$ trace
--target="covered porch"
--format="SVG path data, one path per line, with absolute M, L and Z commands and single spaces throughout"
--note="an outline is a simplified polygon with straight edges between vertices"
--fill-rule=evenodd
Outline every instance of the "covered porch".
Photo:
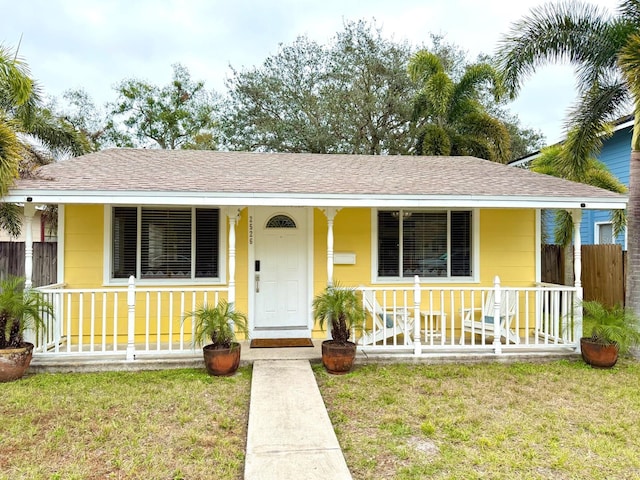
M 580 287 L 540 285 L 523 288 L 502 287 L 497 277 L 493 288 L 471 287 L 446 288 L 421 285 L 417 276 L 414 286 L 402 288 L 358 287 L 364 303 L 370 298 L 375 298 L 375 308 L 365 305 L 368 315 L 362 330 L 353 331 L 353 336 L 362 355 L 393 356 L 400 358 L 492 357 L 539 354 L 561 354 L 572 355 L 579 353 L 581 330 Z M 201 357 L 201 351 L 192 344 L 192 319 L 184 313 L 195 309 L 195 305 L 202 302 L 214 302 L 229 295 L 228 288 L 150 288 L 137 286 L 132 276 L 127 288 L 107 289 L 67 289 L 60 285 L 38 288 L 55 306 L 56 315 L 48 319 L 47 335 L 34 336 L 36 364 L 39 360 L 48 363 L 92 358 L 120 362 L 134 362 Z M 245 346 L 242 357 L 253 358 Z M 492 314 L 485 310 L 491 299 Z M 492 322 L 493 318 L 501 318 L 502 322 Z M 376 318 L 386 319 L 376 323 Z
M 582 330 L 580 232 L 574 231 L 576 283 L 572 286 L 540 285 L 541 209 L 560 208 L 572 212 L 576 226 L 584 209 L 617 209 L 625 207 L 627 198 L 603 190 L 473 158 L 363 156 L 184 151 L 160 152 L 119 149 L 94 153 L 42 168 L 42 177 L 19 181 L 6 199 L 24 204 L 27 225 L 32 220 L 36 205 L 58 204 L 59 284 L 39 288 L 56 308 L 45 335 L 35 336 L 36 360 L 64 363 L 87 357 L 132 365 L 147 360 L 201 356 L 192 344 L 193 319 L 188 314 L 201 304 L 227 300 L 249 316 L 250 338 L 312 337 L 317 344 L 330 334 L 320 331 L 311 312 L 312 297 L 324 288 L 337 284 L 356 288 L 368 314 L 363 328 L 352 332 L 361 355 L 398 358 L 493 357 L 563 354 L 576 355 Z M 32 239 L 27 237 L 25 252 L 26 285 L 30 288 L 33 259 Z M 176 179 L 175 162 L 185 166 Z

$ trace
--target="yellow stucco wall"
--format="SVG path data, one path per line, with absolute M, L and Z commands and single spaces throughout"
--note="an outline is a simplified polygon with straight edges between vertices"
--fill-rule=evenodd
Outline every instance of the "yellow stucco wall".
M 480 250 L 480 285 L 492 285 L 495 275 L 499 276 L 503 285 L 514 286 L 530 286 L 535 282 L 536 262 L 535 254 L 536 250 L 535 239 L 535 210 L 498 210 L 481 210 L 480 215 Z
M 479 237 L 477 254 L 479 259 L 479 282 L 459 284 L 465 286 L 491 286 L 495 275 L 500 276 L 503 286 L 530 286 L 535 280 L 535 210 L 504 210 L 496 209 L 479 211 Z M 65 208 L 64 244 L 65 267 L 64 280 L 69 288 L 103 288 L 104 257 L 104 206 L 72 205 Z M 334 220 L 334 252 L 354 253 L 356 257 L 355 265 L 334 265 L 334 279 L 346 286 L 372 285 L 372 210 L 365 208 L 346 208 L 339 211 Z M 248 312 L 248 214 L 247 209 L 243 209 L 236 230 L 236 306 L 239 311 Z M 314 294 L 325 288 L 327 281 L 327 220 L 322 210 L 313 208 L 313 288 Z M 169 300 L 164 298 L 161 302 L 162 315 L 160 331 L 180 329 L 179 321 L 181 305 L 177 299 L 173 303 L 173 311 L 169 312 Z M 126 335 L 126 297 L 125 306 L 118 309 L 119 318 L 118 335 Z M 322 332 L 316 327 L 313 335 L 318 338 L 326 338 L 326 332 Z M 223 214 L 221 223 L 227 227 L 224 239 L 228 239 L 228 222 Z M 456 285 L 448 282 L 438 282 L 431 285 L 451 287 Z M 411 281 L 392 284 L 399 287 L 406 287 L 412 285 Z M 153 324 L 156 311 L 153 305 L 150 316 Z M 187 299 L 185 310 L 191 309 L 191 301 Z M 144 318 L 138 317 L 136 322 L 146 322 Z M 145 298 L 141 296 L 137 301 L 144 302 Z M 189 287 L 181 282 L 180 287 Z M 87 331 L 88 323 L 82 330 Z M 98 312 L 102 308 L 98 302 Z
M 67 289 L 94 289 L 105 288 L 109 291 L 123 288 L 127 284 L 104 286 L 105 250 L 104 207 L 93 205 L 70 205 L 65 207 L 64 246 L 64 256 L 65 260 L 64 279 Z M 204 293 L 188 294 L 182 297 L 165 292 L 159 294 L 152 291 L 148 296 L 143 293 L 136 294 L 136 305 L 145 305 L 148 301 L 149 307 L 136 309 L 136 322 L 141 325 L 148 321 L 152 332 L 158 332 L 162 340 L 166 339 L 167 333 L 171 331 L 174 335 L 182 328 L 188 333 L 191 328 L 189 320 L 183 323 L 181 319 L 184 313 L 191 311 L 204 303 Z M 91 330 L 91 312 L 97 319 L 93 327 L 96 338 L 107 333 L 107 344 L 111 340 L 114 332 L 114 319 L 117 318 L 117 334 L 121 340 L 127 335 L 126 326 L 127 314 L 126 293 L 119 291 L 117 299 L 118 308 L 114 309 L 115 297 L 113 293 L 107 293 L 106 329 L 102 329 L 103 297 L 101 293 L 92 297 L 84 294 L 82 302 L 82 325 L 72 322 L 72 334 L 77 335 L 81 328 L 84 336 L 88 335 Z M 238 223 L 236 232 L 237 244 L 236 279 L 239 285 L 247 285 L 247 216 L 244 212 Z M 239 311 L 247 312 L 248 301 L 246 288 L 237 288 L 236 306 Z M 80 314 L 80 298 L 75 294 L 72 301 L 72 317 L 77 318 Z M 188 291 L 189 287 L 203 287 L 208 285 L 180 283 L 180 288 Z M 228 223 L 223 216 L 221 225 L 227 225 L 225 232 L 225 243 L 228 236 Z M 152 344 L 156 342 L 157 336 L 152 334 L 149 340 Z M 137 336 L 135 341 L 147 341 L 142 336 Z M 158 283 L 158 287 L 167 287 L 171 285 Z M 222 293 L 219 298 L 227 298 L 227 293 Z M 212 297 L 209 292 L 207 299 L 211 303 Z M 225 258 L 227 270 L 227 279 L 229 265 Z M 148 309 L 148 319 L 145 313 Z
M 479 237 L 480 285 L 490 285 L 495 275 L 499 275 L 503 283 L 515 286 L 530 285 L 535 279 L 535 210 L 500 210 L 480 210 Z M 96 288 L 102 286 L 104 265 L 104 210 L 102 206 L 73 205 L 65 207 L 65 281 L 70 288 Z M 371 211 L 365 208 L 347 208 L 340 211 L 334 219 L 334 252 L 347 252 L 356 254 L 356 265 L 334 265 L 334 278 L 346 285 L 370 285 L 372 280 Z M 248 290 L 241 287 L 247 284 L 248 264 L 248 215 L 244 209 L 236 228 L 236 282 L 238 287 L 236 295 L 238 305 L 248 305 Z M 326 253 L 327 243 L 327 219 L 319 209 L 314 209 L 314 292 L 323 289 L 327 279 Z
M 65 209 L 64 242 L 64 281 L 71 288 L 94 288 L 101 287 L 103 283 L 104 253 L 104 207 L 97 205 L 67 205 Z
M 494 276 L 499 275 L 503 284 L 513 286 L 531 285 L 535 280 L 535 210 L 508 210 L 494 209 L 480 211 L 478 249 L 479 267 L 480 271 L 479 283 L 471 285 L 493 285 Z M 334 223 L 334 252 L 351 252 L 356 254 L 356 265 L 334 265 L 334 279 L 346 285 L 372 285 L 372 245 L 371 238 L 372 230 L 371 213 L 370 209 L 343 209 L 336 215 Z M 314 288 L 316 292 L 322 290 L 326 284 L 327 220 L 323 213 L 316 209 L 314 220 L 315 269 Z M 468 282 L 456 284 L 448 282 L 433 282 L 432 285 L 470 285 Z M 413 283 L 413 279 L 408 279 L 406 283 L 396 283 L 388 285 L 404 285 Z M 430 284 L 425 278 L 424 283 Z

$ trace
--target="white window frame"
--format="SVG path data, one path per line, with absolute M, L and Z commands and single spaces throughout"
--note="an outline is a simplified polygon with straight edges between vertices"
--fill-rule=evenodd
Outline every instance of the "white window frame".
M 609 221 L 603 221 L 601 222 L 595 222 L 594 225 L 594 244 L 601 244 L 600 241 L 600 231 L 601 227 L 607 225 L 607 226 L 611 226 L 612 232 L 612 243 L 610 244 L 617 244 L 617 239 L 615 235 L 614 237 L 613 230 L 613 223 Z
M 422 283 L 436 284 L 441 283 L 479 283 L 480 275 L 480 263 L 479 258 L 480 244 L 479 240 L 480 220 L 479 209 L 469 208 L 450 208 L 422 209 L 408 208 L 413 212 L 424 212 L 431 213 L 461 211 L 470 211 L 472 217 L 471 227 L 472 233 L 471 246 L 471 253 L 472 257 L 471 262 L 472 275 L 463 277 L 419 277 Z M 377 273 L 378 271 L 378 212 L 386 210 L 404 210 L 401 208 L 383 208 L 377 209 L 373 208 L 371 212 L 371 280 L 372 284 L 405 284 L 414 282 L 413 277 L 379 277 Z M 450 238 L 447 243 L 450 244 Z
M 103 284 L 107 286 L 112 285 L 125 285 L 129 282 L 127 278 L 111 278 L 113 255 L 112 256 L 113 207 L 128 207 L 137 209 L 137 227 L 136 256 L 137 260 L 136 269 L 136 285 L 157 285 L 162 286 L 179 284 L 184 285 L 196 285 L 200 284 L 213 285 L 226 285 L 227 253 L 227 217 L 225 209 L 220 207 L 210 207 L 219 210 L 218 255 L 219 263 L 218 267 L 219 277 L 183 278 L 141 278 L 140 264 L 141 234 L 141 212 L 142 208 L 166 210 L 172 210 L 170 206 L 138 205 L 104 205 L 104 257 Z M 192 253 L 195 252 L 195 210 L 202 207 L 186 207 L 191 210 L 191 225 L 192 233 L 191 237 L 192 247 Z M 175 207 L 182 209 L 184 207 Z

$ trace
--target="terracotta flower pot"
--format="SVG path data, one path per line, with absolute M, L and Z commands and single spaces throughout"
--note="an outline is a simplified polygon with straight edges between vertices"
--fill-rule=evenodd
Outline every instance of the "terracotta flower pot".
M 611 368 L 616 364 L 618 357 L 618 349 L 617 345 L 603 345 L 593 341 L 588 337 L 583 337 L 581 340 L 581 352 L 583 360 L 588 364 L 595 368 Z
M 238 342 L 233 342 L 231 348 L 225 349 L 214 348 L 212 344 L 207 345 L 203 347 L 203 353 L 206 370 L 210 375 L 221 376 L 230 376 L 234 374 L 239 367 L 240 361 L 241 346 Z
M 351 370 L 356 356 L 356 344 L 352 342 L 348 342 L 344 344 L 337 343 L 333 340 L 325 340 L 322 344 L 322 360 L 325 367 L 329 373 L 339 375 L 347 373 Z
M 26 372 L 31 362 L 34 345 L 31 343 L 24 342 L 21 347 L 4 349 L 0 350 L 0 382 L 6 382 L 16 380 L 22 377 Z

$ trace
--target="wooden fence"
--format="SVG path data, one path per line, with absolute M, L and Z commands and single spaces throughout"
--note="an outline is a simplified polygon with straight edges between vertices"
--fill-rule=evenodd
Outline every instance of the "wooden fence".
M 581 250 L 582 260 L 582 283 L 584 300 L 597 300 L 608 306 L 624 305 L 625 293 L 626 253 L 620 245 L 606 244 L 599 245 L 583 245 Z M 551 283 L 566 284 L 564 277 L 564 257 L 561 247 L 554 245 L 544 245 L 542 251 L 542 281 Z
M 542 258 L 541 271 L 541 278 L 543 282 L 562 285 L 565 285 L 565 270 L 564 257 L 562 248 L 557 245 L 542 245 L 542 249 L 541 254 Z
M 625 263 L 626 257 L 620 245 L 610 244 L 606 245 L 583 245 L 582 250 L 582 280 L 585 300 L 597 300 L 606 305 L 624 305 L 625 291 Z
M 41 286 L 56 283 L 57 279 L 57 243 L 53 242 L 34 242 L 33 245 L 34 250 L 33 255 L 33 271 L 32 276 L 33 286 Z M 9 275 L 20 276 L 24 276 L 25 272 L 25 246 L 24 242 L 0 242 L 0 279 L 6 278 Z

